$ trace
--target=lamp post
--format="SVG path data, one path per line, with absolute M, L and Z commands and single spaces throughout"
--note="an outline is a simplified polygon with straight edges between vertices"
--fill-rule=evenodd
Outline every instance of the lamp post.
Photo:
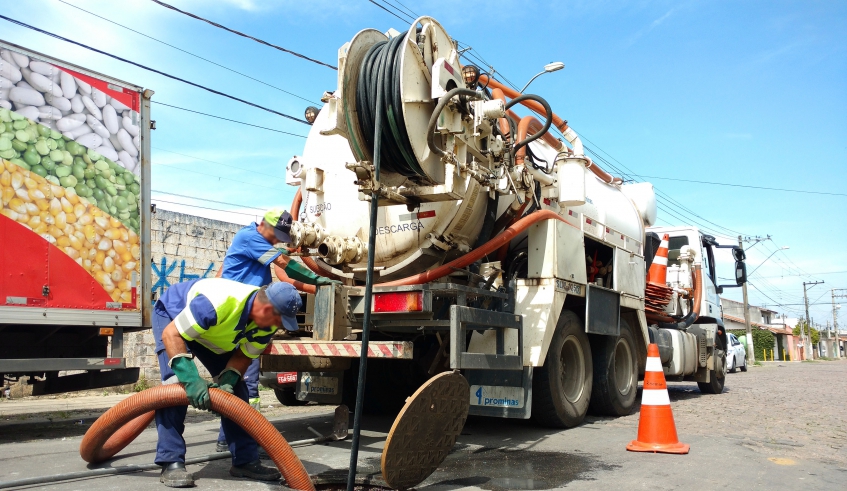
M 537 78 L 545 73 L 549 73 L 563 69 L 565 67 L 564 63 L 560 62 L 552 62 L 544 66 L 544 70 L 540 72 L 531 78 L 520 91 L 522 94 L 532 82 Z

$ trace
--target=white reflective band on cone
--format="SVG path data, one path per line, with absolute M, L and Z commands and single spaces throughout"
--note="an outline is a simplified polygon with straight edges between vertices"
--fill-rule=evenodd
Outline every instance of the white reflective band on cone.
M 645 371 L 648 372 L 663 372 L 663 368 L 661 364 L 660 358 L 654 357 L 648 357 L 646 362 Z
M 668 257 L 656 255 L 653 260 L 652 264 L 656 264 L 660 265 L 667 266 L 668 261 Z
M 645 389 L 642 394 L 642 406 L 646 405 L 655 406 L 670 406 L 669 396 L 666 389 L 657 390 Z

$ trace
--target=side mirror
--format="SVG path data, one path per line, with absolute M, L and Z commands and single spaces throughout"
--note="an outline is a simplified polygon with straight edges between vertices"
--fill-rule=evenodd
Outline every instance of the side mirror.
M 735 271 L 736 285 L 740 286 L 747 282 L 747 278 L 746 265 L 742 260 L 737 260 L 735 264 Z
M 719 295 L 723 293 L 724 289 L 724 287 L 722 286 L 716 286 L 716 293 Z

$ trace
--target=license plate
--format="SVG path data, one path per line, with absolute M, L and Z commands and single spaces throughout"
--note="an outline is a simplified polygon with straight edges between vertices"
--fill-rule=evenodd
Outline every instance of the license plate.
M 297 372 L 286 372 L 282 373 L 277 373 L 277 380 L 280 385 L 281 384 L 296 383 L 297 379 Z
M 311 394 L 334 395 L 338 394 L 338 378 L 332 377 L 313 376 L 307 372 L 302 376 L 301 384 L 307 394 Z

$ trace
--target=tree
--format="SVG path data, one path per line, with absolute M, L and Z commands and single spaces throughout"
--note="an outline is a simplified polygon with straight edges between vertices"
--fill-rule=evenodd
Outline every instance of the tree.
M 809 327 L 805 320 L 800 320 L 793 330 L 793 336 L 801 336 L 801 325 L 809 337 L 813 345 L 818 343 L 820 339 L 820 334 L 818 330 Z

